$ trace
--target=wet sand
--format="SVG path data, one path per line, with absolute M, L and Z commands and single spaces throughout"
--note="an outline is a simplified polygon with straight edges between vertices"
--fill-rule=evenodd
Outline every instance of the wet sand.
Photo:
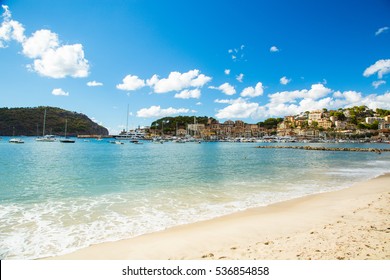
M 256 259 L 279 260 L 311 260 L 335 260 L 339 259 L 356 260 L 372 259 L 377 260 L 390 260 L 390 173 L 365 182 L 358 183 L 349 188 L 332 192 L 312 195 L 283 202 L 264 207 L 255 208 L 211 220 L 177 227 L 125 240 L 94 245 L 68 254 L 48 259 L 112 259 L 116 260 L 135 259 L 141 260 L 150 259 L 176 259 L 205 260 L 209 259 L 218 260 L 251 260 Z

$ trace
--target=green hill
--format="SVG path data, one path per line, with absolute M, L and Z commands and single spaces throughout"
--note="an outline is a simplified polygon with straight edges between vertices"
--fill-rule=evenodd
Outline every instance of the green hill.
M 0 135 L 18 135 L 33 136 L 42 135 L 44 112 L 46 108 L 47 112 L 46 117 L 46 125 L 45 134 L 64 135 L 65 125 L 66 118 L 68 123 L 67 130 L 67 135 L 72 136 L 76 136 L 80 134 L 85 134 L 108 135 L 108 130 L 94 122 L 85 115 L 80 113 L 68 111 L 63 109 L 52 107 L 46 107 L 40 106 L 42 107 L 28 108 L 0 108 Z

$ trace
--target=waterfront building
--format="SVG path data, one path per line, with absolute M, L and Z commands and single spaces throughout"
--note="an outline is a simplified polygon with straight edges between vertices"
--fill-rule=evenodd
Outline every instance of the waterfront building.
M 325 129 L 328 129 L 332 127 L 332 122 L 329 120 L 325 119 L 321 119 L 317 121 L 318 123 L 318 127 L 321 127 Z
M 322 118 L 323 110 L 317 110 L 309 112 L 309 115 L 308 118 L 310 124 L 312 121 L 317 121 L 321 119 Z
M 372 124 L 376 121 L 378 121 L 380 123 L 386 120 L 382 119 L 384 118 L 378 117 L 367 117 L 366 116 L 365 121 L 368 124 Z

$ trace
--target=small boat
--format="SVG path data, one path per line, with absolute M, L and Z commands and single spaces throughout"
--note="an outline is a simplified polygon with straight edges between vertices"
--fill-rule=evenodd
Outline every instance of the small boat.
M 178 143 L 186 143 L 186 141 L 180 138 L 175 141 L 173 142 Z
M 63 143 L 75 143 L 75 140 L 74 140 L 67 138 L 65 139 L 61 139 L 60 142 Z
M 74 140 L 67 138 L 66 133 L 67 135 L 67 120 L 66 118 L 65 127 L 65 138 L 60 140 L 61 143 L 75 143 L 75 140 Z
M 15 127 L 13 127 L 13 139 L 12 137 L 9 141 L 9 143 L 20 144 L 24 143 L 24 141 L 20 138 L 15 138 Z M 1 141 L 1 137 L 0 139 Z
M 45 135 L 42 137 L 36 138 L 35 140 L 39 142 L 55 142 L 56 140 L 55 135 Z
M 122 142 L 117 140 L 115 141 L 111 141 L 108 143 L 114 144 L 121 145 L 125 144 Z
M 13 138 L 9 140 L 9 143 L 18 144 L 23 144 L 24 142 L 22 139 L 18 138 Z

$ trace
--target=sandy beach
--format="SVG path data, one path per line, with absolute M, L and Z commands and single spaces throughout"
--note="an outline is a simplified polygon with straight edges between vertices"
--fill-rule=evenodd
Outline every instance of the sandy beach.
M 111 259 L 115 260 L 134 259 L 176 259 L 207 260 L 205 259 L 242 260 L 267 259 L 272 260 L 338 260 L 363 260 L 367 259 L 380 260 L 390 260 L 390 173 L 371 180 L 355 184 L 349 188 L 337 191 L 313 195 L 244 211 L 230 215 L 203 222 L 180 226 L 126 240 L 99 244 L 68 254 L 48 259 Z

